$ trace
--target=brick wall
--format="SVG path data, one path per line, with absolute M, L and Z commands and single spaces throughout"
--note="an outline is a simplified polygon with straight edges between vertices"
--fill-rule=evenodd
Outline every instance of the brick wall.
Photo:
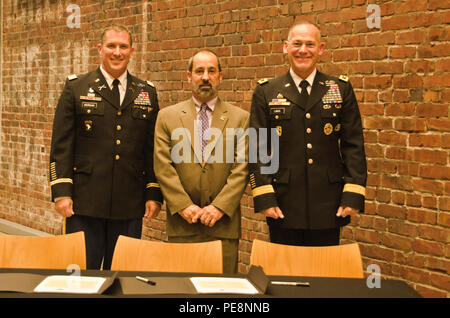
M 85 72 L 97 68 L 98 60 L 95 47 L 103 27 L 112 21 L 128 25 L 135 36 L 135 55 L 130 66 L 132 72 L 144 79 L 152 80 L 157 86 L 161 105 L 166 106 L 187 98 L 191 95 L 184 76 L 188 58 L 199 48 L 208 47 L 220 55 L 225 78 L 220 95 L 225 99 L 249 111 L 252 92 L 258 79 L 276 77 L 288 69 L 282 51 L 282 43 L 288 28 L 296 19 L 303 18 L 320 24 L 327 47 L 319 68 L 326 73 L 348 75 L 355 89 L 363 119 L 369 175 L 367 189 L 366 213 L 355 217 L 343 231 L 343 242 L 357 241 L 360 245 L 365 268 L 370 264 L 380 265 L 382 276 L 406 281 L 426 297 L 450 297 L 450 167 L 450 127 L 449 112 L 450 90 L 450 3 L 442 0 L 371 1 L 361 0 L 320 0 L 310 1 L 276 0 L 235 0 L 103 1 L 41 1 L 3 0 L 2 89 L 0 163 L 0 217 L 57 235 L 61 230 L 61 218 L 54 214 L 50 203 L 47 171 L 53 112 L 65 78 L 68 74 Z M 242 199 L 242 233 L 239 270 L 246 273 L 253 238 L 269 239 L 264 219 L 253 213 L 251 193 L 248 188 Z M 143 237 L 147 239 L 166 240 L 164 211 L 157 219 L 145 223 Z M 369 28 L 365 17 L 372 17 L 373 11 L 367 12 L 368 4 L 378 4 L 381 15 L 381 28 Z M 80 28 L 69 28 L 67 21 L 74 21 L 66 9 L 72 3 L 80 7 Z

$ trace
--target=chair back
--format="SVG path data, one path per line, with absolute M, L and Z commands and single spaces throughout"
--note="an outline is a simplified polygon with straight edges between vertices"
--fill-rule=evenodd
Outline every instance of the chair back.
M 41 237 L 37 236 L 23 236 L 0 234 L 0 268 L 27 268 L 50 269 L 67 269 L 69 265 L 73 264 L 78 265 L 80 269 L 86 269 L 86 262 L 85 239 L 84 232 L 78 232 L 62 235 Z
M 333 246 L 323 246 L 311 247 L 286 245 L 267 242 L 255 239 L 253 242 L 250 261 L 251 265 L 261 265 L 266 275 L 297 276 L 336 277 L 359 278 L 364 278 L 363 269 L 361 256 L 359 247 L 357 243 L 348 244 Z
M 170 243 L 155 241 L 151 241 L 127 237 L 120 235 L 115 246 L 111 270 L 134 271 L 178 272 L 207 273 L 222 273 L 223 269 L 222 264 L 222 244 L 220 240 L 207 242 L 195 243 Z

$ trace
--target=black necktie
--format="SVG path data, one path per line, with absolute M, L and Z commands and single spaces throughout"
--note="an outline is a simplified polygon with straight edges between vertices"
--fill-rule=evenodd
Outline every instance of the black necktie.
M 309 84 L 306 80 L 302 80 L 299 86 L 301 87 L 301 92 L 300 97 L 301 95 L 301 100 L 304 106 L 306 106 L 308 99 L 309 95 L 307 89 L 307 88 L 309 85 Z
M 113 84 L 112 93 L 114 102 L 116 106 L 120 108 L 120 95 L 118 86 L 120 83 L 121 82 L 117 79 L 114 79 Z

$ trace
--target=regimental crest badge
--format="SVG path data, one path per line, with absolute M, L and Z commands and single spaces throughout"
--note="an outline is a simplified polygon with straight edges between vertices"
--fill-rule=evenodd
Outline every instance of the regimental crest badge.
M 331 123 L 326 123 L 324 127 L 324 131 L 325 135 L 330 135 L 333 131 L 333 127 Z

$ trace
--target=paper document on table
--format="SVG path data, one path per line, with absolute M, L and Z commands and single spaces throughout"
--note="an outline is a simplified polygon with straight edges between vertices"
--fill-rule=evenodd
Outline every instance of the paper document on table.
M 54 275 L 45 278 L 34 290 L 34 292 L 61 293 L 72 293 L 93 294 L 98 293 L 101 287 L 106 280 L 106 278 L 102 277 L 73 276 L 72 276 Z
M 191 277 L 190 279 L 196 289 L 198 293 L 223 293 L 246 294 L 258 294 L 259 292 L 247 279 L 243 278 L 234 278 L 212 277 Z

